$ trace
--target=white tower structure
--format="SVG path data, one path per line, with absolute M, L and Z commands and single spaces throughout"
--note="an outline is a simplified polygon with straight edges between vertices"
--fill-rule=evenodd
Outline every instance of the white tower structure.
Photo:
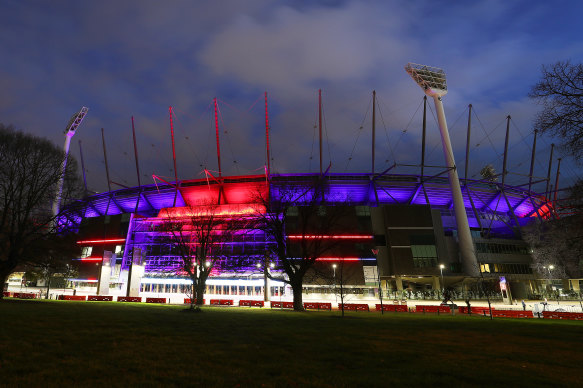
M 460 252 L 463 269 L 465 273 L 471 276 L 479 276 L 479 268 L 471 235 L 458 175 L 443 107 L 442 98 L 447 92 L 446 75 L 442 69 L 412 63 L 408 63 L 404 68 L 413 79 L 424 91 L 426 95 L 433 98 L 437 113 L 440 132 L 446 164 L 448 168 L 448 177 L 451 190 L 456 221 Z
M 65 136 L 64 153 L 64 159 L 63 159 L 61 175 L 58 182 L 55 198 L 52 209 L 53 215 L 55 216 L 59 213 L 60 209 L 60 205 L 64 180 L 70 145 L 71 139 L 75 134 L 78 127 L 86 115 L 88 111 L 88 107 L 82 107 L 80 111 L 72 116 L 64 131 Z

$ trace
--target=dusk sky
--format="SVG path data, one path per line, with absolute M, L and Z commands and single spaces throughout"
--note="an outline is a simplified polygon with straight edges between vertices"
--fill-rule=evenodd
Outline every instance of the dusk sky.
M 63 131 L 71 115 L 85 105 L 90 111 L 72 141 L 71 153 L 79 160 L 78 140 L 82 141 L 89 188 L 98 191 L 107 190 L 100 129 L 105 129 L 111 180 L 130 186 L 137 185 L 130 118 L 134 115 L 143 185 L 152 183 L 152 173 L 173 180 L 172 159 L 168 106 L 173 106 L 179 179 L 203 178 L 202 169 L 217 170 L 212 98 L 219 99 L 223 175 L 263 174 L 265 131 L 263 92 L 268 92 L 272 151 L 272 172 L 318 172 L 318 89 L 322 88 L 324 117 L 324 164 L 332 163 L 331 172 L 369 172 L 371 168 L 371 96 L 374 89 L 378 97 L 376 132 L 376 172 L 382 171 L 393 163 L 416 164 L 420 162 L 422 91 L 403 70 L 408 61 L 445 69 L 449 92 L 443 99 L 457 162 L 463 177 L 468 103 L 474 106 L 469 177 L 479 178 L 479 169 L 490 162 L 501 172 L 507 114 L 512 116 L 508 183 L 527 183 L 533 134 L 532 122 L 540 106 L 527 95 L 541 75 L 541 65 L 568 60 L 577 63 L 583 61 L 582 27 L 583 1 L 234 1 L 65 1 L 0 0 L 0 122 L 50 139 L 61 147 L 64 142 Z M 428 116 L 427 165 L 444 165 L 433 103 Z M 535 176 L 546 177 L 551 137 L 538 141 Z M 581 167 L 565 158 L 561 167 L 561 187 L 581 176 Z M 394 172 L 413 172 L 400 166 Z

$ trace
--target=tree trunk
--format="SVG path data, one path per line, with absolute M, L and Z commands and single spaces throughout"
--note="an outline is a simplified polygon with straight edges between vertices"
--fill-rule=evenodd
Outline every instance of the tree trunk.
M 341 308 L 341 315 L 343 318 L 345 314 L 344 301 L 344 289 L 342 279 L 341 277 L 340 288 L 340 292 Z
M 49 299 L 50 285 L 51 280 L 51 276 L 49 274 L 47 281 L 46 292 L 45 299 Z
M 0 293 L 0 300 L 2 300 L 4 296 L 3 292 L 4 292 L 7 279 L 11 272 L 1 271 L 0 272 L 0 287 L 2 291 L 2 293 Z
M 300 281 L 296 281 L 290 283 L 293 293 L 294 310 L 297 311 L 304 311 L 303 303 L 302 288 L 302 282 Z
M 195 293 L 194 293 L 196 300 L 196 305 L 200 307 L 201 306 L 203 305 L 205 287 L 205 283 L 200 282 L 200 279 L 195 288 Z

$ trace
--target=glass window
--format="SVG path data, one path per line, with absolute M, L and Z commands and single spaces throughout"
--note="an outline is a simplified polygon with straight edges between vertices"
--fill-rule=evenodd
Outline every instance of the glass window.
M 82 249 L 81 258 L 85 258 L 90 257 L 90 256 L 92 252 L 92 247 L 83 247 Z

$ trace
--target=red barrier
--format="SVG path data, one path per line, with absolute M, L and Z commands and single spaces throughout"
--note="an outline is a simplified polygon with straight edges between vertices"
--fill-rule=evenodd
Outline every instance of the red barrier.
M 239 306 L 242 307 L 264 307 L 264 301 L 260 300 L 240 300 L 239 302 Z
M 532 311 L 514 310 L 493 310 L 492 313 L 492 317 L 497 317 L 518 318 L 533 318 L 533 315 Z
M 338 304 L 338 309 L 342 309 L 344 305 L 344 310 L 355 311 L 370 311 L 369 305 L 367 304 L 348 304 L 344 303 L 346 304 Z
M 451 311 L 450 306 L 434 305 L 416 305 L 415 312 L 420 313 L 450 313 Z
M 118 296 L 117 298 L 117 302 L 135 302 L 139 303 L 143 300 L 142 299 L 141 297 L 130 297 Z
M 90 295 L 92 296 L 88 296 L 87 299 L 89 301 L 113 301 L 113 296 L 101 295 Z
M 11 293 L 10 292 L 4 291 L 3 294 L 4 297 L 10 297 L 11 295 Z
M 583 313 L 560 312 L 543 311 L 542 314 L 543 314 L 543 318 L 548 319 L 557 319 L 578 320 L 583 320 Z
M 332 304 L 331 303 L 317 302 L 305 302 L 303 305 L 305 310 L 306 309 L 326 310 L 331 310 L 332 306 Z
M 84 301 L 86 300 L 86 296 L 82 295 L 58 295 L 57 299 L 60 300 L 67 300 Z
M 234 301 L 233 300 L 223 299 L 211 299 L 210 301 L 210 305 L 215 305 L 228 306 L 232 306 Z
M 165 304 L 167 301 L 167 299 L 165 298 L 147 297 L 146 299 L 146 303 L 156 303 Z
M 37 294 L 33 293 L 26 293 L 17 292 L 13 293 L 13 295 L 14 298 L 27 299 L 35 299 L 37 296 Z
M 283 308 L 292 309 L 294 308 L 293 303 L 294 302 L 276 301 L 272 301 L 271 304 L 271 308 Z
M 407 305 L 391 305 L 383 304 L 382 306 L 382 310 L 384 311 L 393 312 L 408 312 Z M 381 305 L 376 303 L 375 307 L 376 311 L 381 311 Z
M 191 302 L 191 298 L 185 298 L 184 300 L 184 304 L 190 304 Z M 204 298 L 202 304 L 204 305 L 206 300 Z M 194 303 L 196 304 L 196 298 Z
M 484 315 L 484 312 L 487 316 L 488 315 L 490 314 L 489 309 L 488 307 L 478 306 L 472 306 L 471 309 L 471 313 L 473 314 Z M 462 313 L 467 314 L 468 312 L 468 307 L 466 306 L 460 306 L 458 307 L 459 313 Z M 494 311 L 494 308 L 492 308 L 492 311 Z

